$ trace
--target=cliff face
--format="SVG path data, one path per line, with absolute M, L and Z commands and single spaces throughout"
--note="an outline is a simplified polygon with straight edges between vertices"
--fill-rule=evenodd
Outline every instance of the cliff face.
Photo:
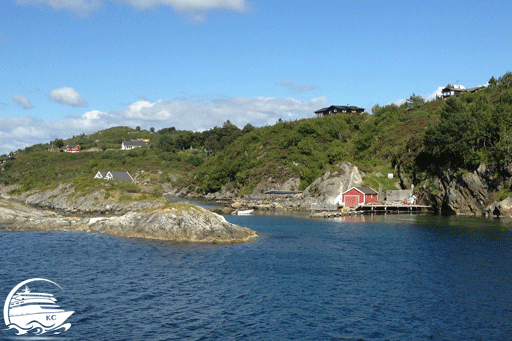
M 307 187 L 303 194 L 303 205 L 308 206 L 313 203 L 334 204 L 339 201 L 342 193 L 352 187 L 360 186 L 363 183 L 362 176 L 357 167 L 348 162 L 343 162 L 337 166 L 340 168 L 332 173 L 326 171 L 323 176 L 315 180 L 311 185 Z
M 450 170 L 446 169 L 439 169 L 437 175 L 433 176 L 423 183 L 422 188 L 427 194 L 429 201 L 436 210 L 444 214 L 498 215 L 510 215 L 506 199 L 502 204 L 495 202 L 495 193 L 503 187 L 502 181 L 496 179 L 494 175 L 494 171 L 482 163 L 476 171 L 462 174 L 457 174 Z

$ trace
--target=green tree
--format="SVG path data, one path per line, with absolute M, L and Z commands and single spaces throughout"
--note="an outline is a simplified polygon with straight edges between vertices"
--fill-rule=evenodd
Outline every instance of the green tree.
M 59 149 L 63 147 L 64 145 L 64 141 L 61 139 L 58 138 L 54 140 L 54 143 L 55 147 Z
M 420 96 L 416 95 L 414 93 L 406 100 L 407 104 L 407 110 L 411 110 L 416 109 L 420 107 L 425 103 L 424 99 Z
M 439 124 L 436 126 L 430 126 L 425 133 L 424 144 L 425 151 L 434 157 L 437 163 L 444 165 L 450 164 L 453 167 L 473 168 L 478 165 L 481 160 L 481 154 L 477 153 L 477 144 L 480 134 L 475 118 L 464 104 L 462 100 L 454 97 L 449 97 L 445 103 L 441 112 Z
M 157 140 L 156 147 L 163 152 L 175 152 L 177 148 L 176 139 L 174 135 L 168 134 L 160 134 Z

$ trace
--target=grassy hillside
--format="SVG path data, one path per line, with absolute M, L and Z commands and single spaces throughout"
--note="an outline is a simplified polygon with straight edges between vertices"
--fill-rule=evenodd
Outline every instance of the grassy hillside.
M 366 186 L 392 188 L 394 182 L 375 177 L 375 173 L 401 172 L 410 178 L 425 177 L 437 167 L 447 167 L 459 171 L 471 171 L 482 162 L 496 165 L 498 178 L 507 176 L 506 170 L 512 159 L 512 74 L 508 73 L 497 79 L 491 78 L 488 88 L 475 93 L 465 93 L 458 98 L 440 99 L 426 103 L 418 96 L 412 95 L 404 105 L 374 106 L 372 114 L 344 115 L 279 122 L 274 125 L 258 128 L 248 125 L 241 129 L 227 121 L 224 125 L 202 132 L 179 131 L 172 127 L 155 132 L 125 127 L 115 127 L 89 135 L 82 135 L 66 140 L 57 140 L 19 150 L 14 161 L 8 161 L 0 167 L 0 182 L 6 184 L 19 183 L 24 190 L 53 187 L 62 182 L 75 181 L 81 189 L 98 185 L 89 183 L 97 171 L 127 171 L 136 176 L 138 185 L 145 183 L 156 185 L 163 182 L 170 182 L 200 193 L 214 192 L 227 184 L 240 190 L 242 194 L 250 193 L 259 182 L 270 177 L 281 179 L 300 177 L 302 190 L 328 169 L 333 169 L 336 163 L 349 160 L 367 175 L 364 179 Z M 122 140 L 146 139 L 150 141 L 150 146 L 130 151 L 120 150 Z M 74 154 L 59 152 L 66 144 L 81 144 L 83 152 Z
M 192 174 L 199 191 L 212 192 L 219 190 L 221 186 L 229 182 L 242 189 L 243 193 L 249 193 L 261 180 L 270 176 L 275 178 L 300 177 L 301 181 L 300 189 L 304 189 L 327 169 L 333 169 L 335 164 L 344 161 L 349 161 L 357 165 L 369 175 L 368 182 L 374 172 L 391 172 L 398 163 L 412 164 L 421 149 L 422 136 L 426 128 L 437 120 L 436 110 L 443 103 L 439 100 L 425 105 L 423 110 L 407 111 L 406 105 L 399 107 L 392 105 L 375 109 L 374 115 L 338 115 L 321 118 L 304 119 L 299 121 L 281 122 L 273 126 L 260 128 L 246 134 L 224 150 L 210 158 Z

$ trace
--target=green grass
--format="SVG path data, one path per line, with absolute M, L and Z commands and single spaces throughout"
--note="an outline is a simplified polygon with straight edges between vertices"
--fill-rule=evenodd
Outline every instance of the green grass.
M 455 166 L 454 171 L 461 175 L 481 161 L 503 163 L 512 160 L 508 142 L 512 137 L 512 120 L 508 114 L 512 108 L 512 91 L 509 84 L 512 74 L 506 74 L 495 88 L 483 90 L 475 94 L 464 94 L 455 100 L 445 101 L 440 99 L 420 105 L 412 110 L 407 110 L 407 104 L 375 107 L 372 115 L 340 115 L 280 122 L 274 125 L 257 128 L 248 125 L 241 130 L 228 122 L 222 126 L 200 133 L 189 132 L 166 128 L 156 133 L 124 127 L 115 127 L 88 135 L 79 135 L 61 142 L 65 144 L 79 144 L 85 149 L 98 150 L 73 154 L 49 151 L 58 141 L 35 145 L 18 151 L 15 160 L 2 165 L 0 172 L 0 184 L 20 184 L 19 192 L 53 188 L 64 182 L 72 183 L 81 194 L 104 188 L 108 196 L 119 198 L 153 198 L 161 195 L 161 183 L 173 180 L 172 185 L 203 193 L 215 192 L 227 184 L 242 194 L 249 194 L 260 182 L 271 179 L 283 182 L 292 177 L 300 178 L 300 189 L 304 189 L 327 170 L 335 171 L 337 164 L 343 161 L 351 162 L 367 175 L 363 182 L 372 188 L 395 189 L 397 168 L 407 179 L 422 173 L 421 178 L 434 193 L 438 190 L 430 179 L 437 166 L 446 166 L 446 159 L 437 156 L 458 152 L 457 140 L 453 141 L 454 146 L 440 142 L 435 144 L 433 138 L 451 136 L 438 127 L 447 127 L 457 132 L 459 125 L 449 125 L 451 119 L 460 117 L 458 110 L 476 122 L 470 146 L 466 154 L 458 156 L 463 166 Z M 92 179 L 97 171 L 127 171 L 137 178 L 139 188 L 108 186 Z M 121 141 L 134 139 L 150 139 L 149 147 L 126 151 L 120 151 Z M 494 121 L 499 123 L 500 130 L 492 130 Z M 387 173 L 395 173 L 395 179 L 387 179 Z M 443 154 L 437 155 L 435 149 L 439 149 Z M 382 173 L 382 177 L 376 177 L 377 172 Z M 432 148 L 424 148 L 429 142 Z M 484 118 L 487 125 L 480 124 Z M 500 197 L 508 194 L 505 190 Z

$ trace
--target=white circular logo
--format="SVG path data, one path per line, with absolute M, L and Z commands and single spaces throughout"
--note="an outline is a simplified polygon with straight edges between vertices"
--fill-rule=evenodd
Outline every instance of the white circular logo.
M 28 288 L 28 283 L 40 281 L 50 283 L 63 290 L 59 285 L 49 280 L 41 278 L 34 278 L 22 282 L 15 286 L 8 295 L 4 305 L 4 321 L 8 329 L 17 329 L 17 335 L 31 333 L 39 335 L 49 332 L 58 334 L 69 329 L 71 324 L 65 322 L 75 311 L 66 311 L 60 308 L 56 303 L 57 301 L 52 294 L 32 291 Z

